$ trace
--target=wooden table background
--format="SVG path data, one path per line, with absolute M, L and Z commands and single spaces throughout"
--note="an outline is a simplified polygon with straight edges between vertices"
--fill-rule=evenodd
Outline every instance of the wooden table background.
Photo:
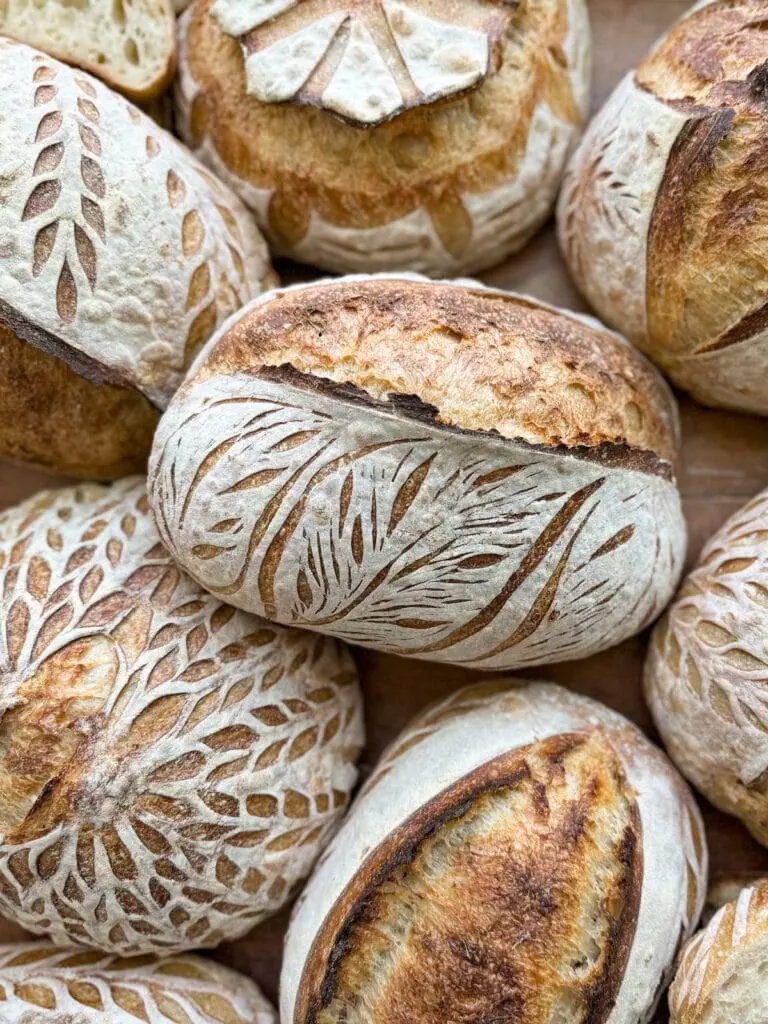
M 768 420 L 707 410 L 682 397 L 683 446 L 680 483 L 689 530 L 689 565 L 695 560 L 705 540 L 729 516 L 768 483 Z M 365 697 L 368 743 L 360 766 L 365 777 L 383 747 L 420 707 L 474 678 L 468 670 L 413 661 L 356 650 Z M 638 61 L 661 32 L 689 6 L 688 0 L 588 0 L 593 27 L 595 67 L 592 104 L 597 110 L 622 75 Z M 526 675 L 558 681 L 599 699 L 628 715 L 653 735 L 651 722 L 641 694 L 641 671 L 647 636 L 642 636 L 588 660 L 528 671 Z M 578 310 L 587 309 L 569 280 L 550 226 L 518 256 L 481 277 L 489 283 Z M 288 915 L 284 911 L 238 942 L 222 947 L 213 955 L 257 979 L 270 999 L 276 999 L 282 939 Z M 705 806 L 712 864 L 711 879 L 768 870 L 768 851 L 755 844 L 736 821 Z M 33 470 L 0 464 L 0 508 L 10 505 L 51 484 L 52 477 Z M 0 941 L 24 937 L 21 929 L 0 919 Z M 285 277 L 307 277 L 297 267 L 278 267 Z

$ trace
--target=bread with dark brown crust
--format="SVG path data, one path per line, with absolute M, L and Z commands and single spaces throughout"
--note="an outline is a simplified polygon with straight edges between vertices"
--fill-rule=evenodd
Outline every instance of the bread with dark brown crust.
M 287 939 L 281 985 L 281 1018 L 284 1024 L 475 1024 L 479 1021 L 514 1021 L 518 1024 L 639 1024 L 650 1019 L 680 944 L 696 925 L 705 894 L 706 854 L 701 819 L 690 792 L 661 752 L 624 718 L 590 700 L 544 684 L 513 687 L 502 679 L 470 686 L 424 712 L 389 746 L 296 905 Z
M 636 351 L 599 325 L 526 299 L 466 282 L 439 283 L 406 276 L 345 278 L 274 292 L 231 321 L 200 358 L 160 424 L 153 453 L 149 492 L 161 533 L 175 556 L 204 586 L 239 606 L 399 654 L 498 668 L 581 656 L 633 633 L 658 614 L 674 586 L 684 553 L 684 528 L 674 476 L 677 428 L 675 403 L 662 379 Z
M 704 0 L 676 25 L 632 74 L 627 76 L 592 123 L 569 168 L 559 204 L 561 245 L 577 284 L 601 317 L 646 351 L 678 385 L 704 403 L 764 414 L 768 413 L 768 294 L 764 224 L 768 215 L 766 132 L 768 125 L 768 40 L 765 4 L 760 0 Z

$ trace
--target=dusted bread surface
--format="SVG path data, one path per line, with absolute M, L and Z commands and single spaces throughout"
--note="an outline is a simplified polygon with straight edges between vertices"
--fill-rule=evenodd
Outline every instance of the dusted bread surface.
M 680 944 L 698 921 L 705 890 L 706 856 L 701 820 L 689 791 L 665 757 L 631 723 L 596 703 L 551 685 L 510 686 L 509 680 L 488 680 L 466 688 L 425 710 L 387 749 L 298 901 L 287 938 L 281 983 L 281 1019 L 288 1024 L 382 1024 L 393 1021 L 469 1024 L 482 1020 L 513 1020 L 521 1024 L 633 1024 L 650 1019 Z
M 34 933 L 48 933 L 61 944 L 82 944 L 128 955 L 208 947 L 239 936 L 286 903 L 336 826 L 356 777 L 354 763 L 362 743 L 361 707 L 354 664 L 336 641 L 271 625 L 218 602 L 181 573 L 160 542 L 149 512 L 142 478 L 130 478 L 106 489 L 95 485 L 44 493 L 0 516 L 0 569 L 5 627 L 0 648 L 0 910 Z
M 684 527 L 672 464 L 677 446 L 676 405 L 661 377 L 641 355 L 598 325 L 513 295 L 472 285 L 383 276 L 341 279 L 272 293 L 243 311 L 207 348 L 161 421 L 153 448 L 148 489 L 159 529 L 171 552 L 204 587 L 241 608 L 393 653 L 495 669 L 579 657 L 617 642 L 656 618 L 671 594 L 683 561 Z

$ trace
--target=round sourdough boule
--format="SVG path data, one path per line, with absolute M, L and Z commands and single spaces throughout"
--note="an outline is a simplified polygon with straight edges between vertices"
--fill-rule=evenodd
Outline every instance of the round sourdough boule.
M 764 1024 L 768 1017 L 768 988 L 765 980 L 768 969 L 768 880 L 761 880 L 752 887 L 743 889 L 736 900 L 721 908 L 705 929 L 699 932 L 687 945 L 670 991 L 670 1024 Z
M 126 959 L 104 953 L 56 947 L 45 942 L 0 944 L 0 1024 L 134 1024 L 137 1020 L 154 1024 L 277 1024 L 276 1014 L 255 984 L 246 977 L 211 960 L 189 955 L 165 959 L 150 957 Z
M 766 626 L 768 619 L 768 491 L 763 492 L 725 523 L 704 548 L 699 563 L 685 581 L 673 604 L 657 627 L 649 650 L 645 676 L 646 696 L 658 729 L 671 756 L 691 782 L 717 807 L 738 817 L 762 845 L 768 845 L 768 708 L 765 691 L 768 657 Z
M 247 210 L 228 188 L 214 178 L 187 150 L 140 111 L 96 79 L 19 43 L 0 37 L 0 84 L 4 96 L 0 113 L 0 455 L 32 462 L 66 474 L 107 479 L 144 469 L 156 420 L 195 354 L 222 321 L 272 281 L 266 247 Z
M 551 213 L 568 152 L 579 134 L 589 108 L 590 36 L 585 0 L 465 0 L 435 3 L 430 0 L 274 0 L 196 0 L 179 23 L 178 123 L 184 139 L 239 193 L 278 252 L 335 271 L 415 270 L 438 276 L 475 271 L 497 263 L 524 244 Z
M 677 445 L 676 406 L 663 380 L 641 355 L 599 325 L 526 299 L 468 282 L 438 283 L 407 276 L 350 278 L 273 292 L 228 323 L 202 355 L 161 421 L 151 459 L 149 493 L 160 532 L 175 557 L 208 590 L 249 611 L 402 655 L 493 669 L 575 658 L 612 646 L 654 620 L 670 598 L 681 569 L 686 536 L 672 467 Z
M 763 0 L 704 0 L 676 25 L 634 72 L 626 77 L 591 124 L 568 170 L 559 205 L 560 243 L 576 282 L 600 316 L 647 352 L 679 386 L 705 403 L 768 415 L 768 247 L 762 227 L 768 217 L 768 193 L 764 187 L 766 131 L 768 127 L 768 41 Z
M 514 1021 L 518 1024 L 642 1024 L 650 1018 L 678 949 L 698 921 L 706 885 L 707 854 L 701 818 L 691 794 L 668 760 L 626 719 L 591 700 L 546 683 L 514 688 L 502 680 L 470 686 L 422 713 L 386 751 L 296 904 L 286 943 L 281 985 L 282 1024 L 383 1024 L 403 1020 L 416 1024 L 476 1024 L 480 1021 Z
M 34 932 L 48 932 L 59 944 L 85 944 L 125 955 L 212 946 L 240 935 L 285 904 L 337 824 L 356 778 L 354 762 L 363 740 L 360 696 L 350 655 L 336 641 L 272 625 L 223 604 L 201 590 L 173 564 L 152 523 L 142 479 L 133 478 L 107 488 L 96 485 L 43 493 L 0 516 L 0 834 L 0 912 Z

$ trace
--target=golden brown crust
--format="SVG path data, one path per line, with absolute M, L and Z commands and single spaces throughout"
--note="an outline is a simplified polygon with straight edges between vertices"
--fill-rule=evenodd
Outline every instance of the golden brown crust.
M 192 10 L 187 36 L 191 75 L 200 88 L 191 110 L 191 131 L 198 144 L 207 134 L 224 163 L 236 176 L 253 187 L 275 189 L 268 212 L 270 230 L 289 248 L 306 234 L 312 210 L 332 224 L 359 229 L 385 224 L 423 206 L 435 219 L 435 228 L 446 249 L 457 256 L 469 242 L 468 215 L 460 197 L 467 193 L 488 191 L 513 178 L 525 151 L 534 109 L 543 100 L 565 124 L 581 124 L 581 115 L 569 76 L 564 50 L 569 31 L 567 5 L 560 0 L 538 0 L 520 5 L 513 15 L 500 69 L 470 94 L 413 109 L 366 132 L 311 107 L 262 103 L 247 93 L 240 41 L 225 34 L 209 11 L 214 0 L 200 0 Z
M 766 310 L 764 225 L 768 216 L 768 191 L 763 184 L 768 164 L 765 129 L 768 121 L 768 53 L 765 5 L 758 0 L 717 0 L 687 18 L 674 28 L 636 72 L 636 84 L 689 118 L 673 146 L 657 196 L 648 237 L 647 303 L 649 348 L 654 357 L 673 374 L 682 358 L 713 352 L 748 340 L 768 326 Z
M 22 340 L 8 328 L 0 324 L 0 406 L 3 410 L 0 426 L 0 456 L 33 463 L 61 474 L 99 479 L 114 479 L 144 470 L 159 414 L 146 398 L 133 389 L 93 383 L 81 376 L 60 358 L 42 351 Z
M 519 296 L 422 281 L 373 278 L 324 283 L 283 293 L 253 307 L 220 340 L 199 372 L 200 377 L 288 364 L 300 372 L 356 386 L 379 401 L 390 395 L 414 396 L 435 409 L 438 422 L 466 430 L 495 431 L 506 437 L 571 448 L 625 444 L 673 463 L 676 455 L 675 412 L 663 382 L 645 360 L 616 336 Z
M 293 1024 L 331 1024 L 339 1020 L 377 1024 L 469 1022 L 513 1019 L 521 1024 L 564 1019 L 600 1024 L 608 1018 L 626 967 L 639 908 L 642 867 L 641 825 L 637 807 L 614 752 L 597 734 L 557 735 L 490 761 L 430 801 L 374 851 L 336 903 L 315 940 L 306 967 Z

